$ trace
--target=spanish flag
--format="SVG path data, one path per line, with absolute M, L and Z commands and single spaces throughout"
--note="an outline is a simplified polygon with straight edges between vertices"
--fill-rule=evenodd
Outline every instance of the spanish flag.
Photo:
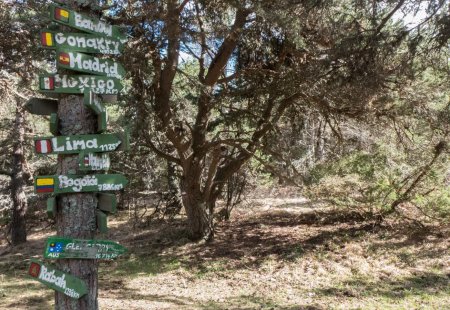
M 70 63 L 70 58 L 69 54 L 62 52 L 58 54 L 60 55 L 59 56 L 58 59 L 60 64 L 65 65 L 69 65 Z
M 54 18 L 59 21 L 67 23 L 69 22 L 69 11 L 65 10 L 61 8 L 55 8 L 55 14 Z
M 37 193 L 44 193 L 53 192 L 54 190 L 54 180 L 52 177 L 38 178 L 40 177 L 36 178 L 35 188 Z
M 42 32 L 41 35 L 41 42 L 42 46 L 46 46 L 51 47 L 54 45 L 53 38 L 53 36 L 51 32 Z

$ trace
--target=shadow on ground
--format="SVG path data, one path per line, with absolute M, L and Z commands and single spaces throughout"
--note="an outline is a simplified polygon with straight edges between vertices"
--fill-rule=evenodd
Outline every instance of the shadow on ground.
M 166 272 L 180 267 L 197 268 L 201 273 L 223 269 L 257 268 L 268 259 L 291 261 L 315 251 L 330 252 L 337 251 L 350 241 L 357 241 L 369 235 L 375 235 L 384 241 L 373 246 L 370 251 L 386 250 L 391 247 L 396 249 L 424 242 L 442 242 L 443 235 L 421 228 L 400 223 L 387 226 L 376 225 L 367 215 L 354 212 L 330 210 L 300 214 L 282 211 L 268 212 L 246 217 L 237 217 L 228 222 L 219 223 L 214 241 L 207 243 L 191 243 L 186 237 L 186 228 L 183 220 L 149 222 L 149 227 L 145 231 L 123 241 L 133 255 L 129 263 L 120 264 L 116 272 L 132 276 L 141 273 L 153 274 Z M 441 249 L 418 252 L 422 258 L 434 257 L 446 250 Z M 219 262 L 222 266 L 211 266 L 211 262 Z M 428 236 L 435 236 L 434 241 L 427 240 Z M 400 242 L 398 236 L 406 236 Z

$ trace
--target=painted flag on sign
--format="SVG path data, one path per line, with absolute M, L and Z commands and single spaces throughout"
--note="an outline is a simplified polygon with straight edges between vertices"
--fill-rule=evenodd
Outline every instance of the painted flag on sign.
M 59 62 L 64 65 L 69 65 L 70 63 L 70 57 L 68 53 L 64 53 L 62 51 L 59 55 Z
M 41 77 L 40 80 L 40 88 L 46 90 L 53 90 L 54 88 L 54 77 Z
M 55 11 L 55 19 L 64 22 L 69 22 L 69 11 L 65 10 L 61 8 L 56 8 Z
M 30 265 L 29 270 L 28 272 L 30 276 L 37 278 L 38 277 L 40 272 L 40 268 L 41 268 L 39 264 L 32 262 Z
M 36 192 L 39 193 L 44 193 L 53 192 L 54 190 L 54 179 L 52 178 L 37 178 L 36 181 Z
M 42 32 L 41 35 L 41 44 L 44 46 L 53 46 L 53 38 L 52 33 L 48 32 Z
M 35 149 L 37 153 L 42 154 L 50 153 L 52 151 L 52 147 L 51 140 L 38 140 L 36 141 L 35 142 Z

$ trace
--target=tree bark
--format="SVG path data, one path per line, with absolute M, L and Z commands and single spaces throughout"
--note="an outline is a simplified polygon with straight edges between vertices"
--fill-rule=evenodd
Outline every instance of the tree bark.
M 96 212 L 97 200 L 94 194 L 84 193 L 61 195 L 58 200 L 58 207 L 56 215 L 57 231 L 58 236 L 83 239 L 93 239 L 96 232 Z M 85 282 L 88 288 L 88 293 L 78 300 L 69 297 L 59 292 L 55 292 L 55 309 L 65 310 L 69 309 L 74 310 L 93 310 L 98 309 L 98 279 L 97 275 L 98 271 L 98 262 L 94 260 L 63 259 L 58 261 L 61 270 L 79 278 Z M 60 120 L 60 134 L 65 135 L 86 134 L 95 133 L 96 125 L 96 119 L 92 112 L 85 107 L 83 103 L 83 96 L 70 95 L 63 98 L 59 101 L 58 112 L 58 116 Z M 57 174 L 81 173 L 78 170 L 78 154 L 74 155 L 60 155 L 58 158 L 58 165 Z
M 14 138 L 15 140 L 13 148 L 12 172 L 11 185 L 11 197 L 13 202 L 11 236 L 13 245 L 17 245 L 26 242 L 27 238 L 26 225 L 26 221 L 25 217 L 27 210 L 27 202 L 24 189 L 25 183 L 25 168 L 24 170 L 25 162 L 24 151 L 25 121 L 24 110 L 18 97 L 16 100 L 16 109 L 14 129 Z
M 212 240 L 214 236 L 213 225 L 213 217 L 211 211 L 213 208 L 208 207 L 211 202 L 206 202 L 200 190 L 199 178 L 196 173 L 192 173 L 189 175 L 184 175 L 181 184 L 182 198 L 183 206 L 186 212 L 189 232 L 189 236 L 191 240 L 198 240 L 202 239 L 207 240 Z

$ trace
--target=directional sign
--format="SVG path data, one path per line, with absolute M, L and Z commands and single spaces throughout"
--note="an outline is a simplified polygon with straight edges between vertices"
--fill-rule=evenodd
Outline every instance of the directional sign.
M 108 154 L 87 153 L 81 152 L 79 156 L 79 166 L 80 170 L 89 170 L 94 171 L 103 170 L 107 171 L 110 167 L 110 159 Z
M 81 72 L 98 75 L 112 77 L 120 79 L 124 78 L 125 70 L 122 65 L 112 60 L 100 58 L 89 55 L 76 52 L 64 51 L 57 51 L 57 67 L 63 68 Z
M 104 240 L 91 240 L 75 239 L 59 237 L 49 237 L 47 239 L 44 254 L 44 258 L 55 259 L 65 259 L 69 258 L 88 259 L 114 259 L 128 250 L 125 247 L 112 241 Z
M 51 197 L 47 199 L 47 213 L 48 217 L 53 218 L 55 217 L 56 211 L 56 197 Z
M 97 227 L 100 233 L 104 234 L 108 232 L 107 223 L 107 214 L 99 210 L 96 210 L 96 213 Z
M 49 126 L 50 132 L 54 135 L 58 135 L 59 133 L 59 119 L 56 113 L 51 113 L 50 118 L 50 128 Z
M 93 152 L 109 152 L 117 150 L 122 150 L 123 148 L 119 147 L 123 139 L 123 135 L 117 134 L 100 134 L 96 135 L 79 135 L 67 136 L 45 137 L 41 137 L 35 138 L 35 151 L 39 154 L 74 154 L 82 152 L 80 151 Z
M 109 37 L 114 37 L 119 39 L 123 42 L 127 40 L 125 36 L 120 30 L 117 26 L 111 25 L 98 19 L 95 19 L 71 10 L 61 7 L 53 5 L 50 5 L 50 18 L 54 21 L 61 24 L 69 26 L 76 29 L 90 33 L 95 34 L 101 35 Z
M 52 289 L 53 289 L 73 298 L 78 299 L 84 295 L 88 292 L 85 282 L 80 279 L 69 274 L 58 270 L 54 266 L 45 264 L 32 259 L 28 271 L 28 275 Z
M 113 214 L 117 212 L 117 199 L 115 194 L 105 193 L 98 193 L 97 195 L 98 203 L 98 207 L 99 209 L 108 213 Z
M 112 191 L 122 190 L 128 181 L 123 175 L 117 174 L 98 174 L 94 175 L 60 175 L 40 176 L 34 177 L 34 188 L 36 193 L 50 193 L 57 194 L 68 193 Z
M 118 79 L 110 77 L 87 75 L 61 75 L 58 74 L 54 75 L 39 75 L 39 90 L 42 92 L 55 93 L 59 93 L 82 94 L 85 89 L 90 89 L 97 94 L 118 94 L 123 88 L 123 86 Z
M 28 111 L 32 114 L 39 115 L 49 115 L 52 113 L 56 113 L 58 108 L 58 101 L 56 100 L 41 98 L 31 98 L 26 104 L 25 106 Z
M 101 113 L 106 111 L 106 110 L 99 97 L 94 92 L 89 89 L 85 89 L 84 92 L 84 105 L 88 107 L 94 111 L 97 115 Z
M 118 55 L 124 50 L 124 45 L 120 39 L 101 36 L 97 35 L 80 33 L 70 33 L 56 32 L 48 30 L 41 31 L 41 46 L 45 48 L 62 50 L 67 51 L 102 54 Z

